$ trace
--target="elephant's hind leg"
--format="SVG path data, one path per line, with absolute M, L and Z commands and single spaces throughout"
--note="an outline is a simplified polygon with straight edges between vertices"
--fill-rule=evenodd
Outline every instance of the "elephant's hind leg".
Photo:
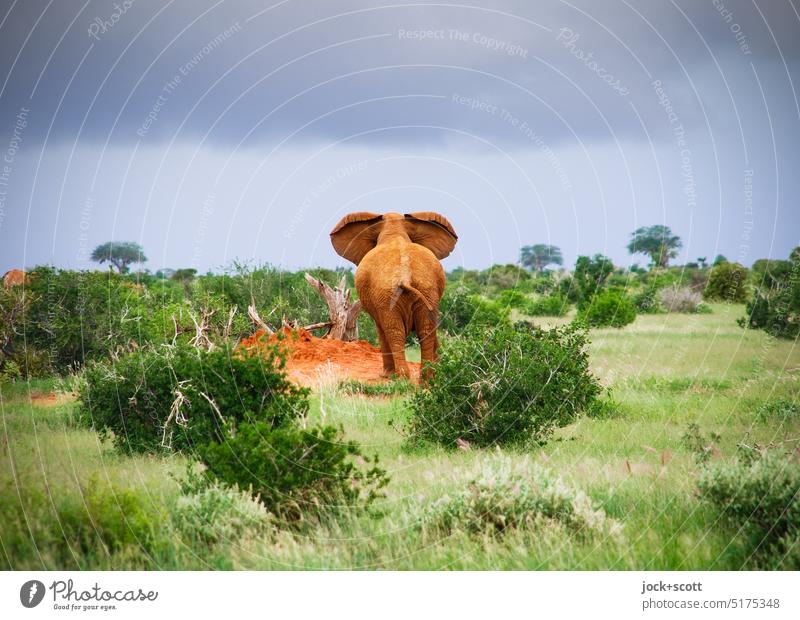
M 393 375 L 395 371 L 395 366 L 394 357 L 388 340 L 381 326 L 376 322 L 377 329 L 383 363 L 383 370 L 380 376 L 389 377 Z
M 425 367 L 426 362 L 435 363 L 438 358 L 438 337 L 437 333 L 438 321 L 438 313 L 434 311 L 428 311 L 427 308 L 417 308 L 414 317 L 415 325 L 415 330 L 420 341 L 421 353 L 421 359 L 423 366 L 423 370 L 419 381 L 424 385 L 432 376 L 432 370 Z
M 405 345 L 407 334 L 403 320 L 400 316 L 390 315 L 384 319 L 383 327 L 384 337 L 391 355 L 394 366 L 394 374 L 400 377 L 409 377 L 409 369 L 405 357 Z

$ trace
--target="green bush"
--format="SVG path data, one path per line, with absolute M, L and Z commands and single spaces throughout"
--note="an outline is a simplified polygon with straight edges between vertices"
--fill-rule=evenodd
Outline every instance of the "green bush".
M 247 537 L 259 537 L 270 533 L 274 527 L 272 519 L 263 504 L 249 494 L 233 486 L 222 485 L 207 478 L 191 473 L 182 483 L 182 492 L 171 511 L 173 524 L 182 541 L 195 546 L 212 546 L 224 543 L 231 543 Z
M 651 287 L 647 287 L 640 290 L 633 295 L 632 301 L 638 314 L 657 314 L 664 311 L 659 301 L 659 290 Z
M 800 534 L 800 463 L 777 451 L 763 451 L 750 458 L 741 458 L 733 464 L 721 464 L 708 468 L 702 475 L 698 485 L 701 498 L 718 509 L 722 517 L 733 530 L 743 532 L 749 546 L 748 558 L 757 567 L 765 566 L 796 570 L 800 568 L 800 556 L 790 546 L 798 543 Z
M 538 529 L 553 526 L 562 528 L 567 534 L 586 539 L 600 540 L 608 536 L 618 537 L 621 533 L 621 525 L 609 517 L 581 490 L 572 488 L 549 471 L 539 466 L 531 466 L 526 462 L 515 465 L 511 459 L 502 459 L 498 462 L 483 461 L 468 475 L 461 491 L 444 497 L 431 505 L 421 519 L 423 526 L 447 535 L 460 531 L 470 534 L 498 536 L 517 529 Z
M 770 285 L 763 284 L 756 288 L 753 297 L 746 304 L 747 317 L 738 320 L 739 326 L 765 330 L 772 336 L 780 338 L 797 338 L 800 333 L 800 248 L 795 248 L 787 261 L 781 261 L 767 272 L 767 266 L 760 267 L 765 271 L 762 280 Z
M 748 272 L 746 268 L 737 263 L 722 262 L 712 268 L 705 288 L 703 292 L 703 297 L 708 300 L 719 300 L 731 303 L 740 303 L 745 301 L 747 297 L 747 286 Z
M 503 306 L 520 309 L 524 307 L 530 300 L 529 296 L 517 289 L 509 289 L 501 292 L 496 298 L 496 302 Z
M 283 370 L 281 352 L 275 347 L 252 353 L 219 348 L 209 352 L 182 345 L 140 349 L 122 356 L 118 361 L 94 363 L 87 367 L 79 393 L 79 419 L 95 428 L 103 435 L 113 433 L 115 445 L 127 451 L 157 451 L 163 448 L 182 450 L 212 441 L 223 441 L 228 431 L 242 421 L 263 421 L 275 427 L 305 414 L 308 409 L 308 390 L 290 383 Z
M 58 506 L 58 520 L 66 544 L 84 554 L 103 552 L 112 553 L 123 551 L 127 548 L 140 549 L 146 553 L 153 553 L 163 542 L 163 526 L 168 520 L 168 514 L 150 498 L 131 489 L 101 482 L 95 476 L 82 490 L 81 501 L 65 501 Z
M 267 509 L 286 521 L 297 521 L 306 514 L 336 511 L 344 509 L 365 507 L 379 496 L 379 491 L 388 481 L 384 471 L 377 467 L 377 458 L 364 457 L 356 443 L 343 440 L 339 429 L 329 426 L 305 430 L 292 425 L 275 428 L 268 423 L 258 422 L 252 424 L 242 424 L 222 443 L 211 442 L 199 450 L 200 459 L 208 469 L 208 475 L 221 482 L 251 491 Z M 353 460 L 365 463 L 370 469 L 362 470 L 357 467 Z
M 528 316 L 564 316 L 569 311 L 570 305 L 568 299 L 559 293 L 536 298 L 527 302 L 521 309 L 524 314 Z
M 614 290 L 607 290 L 599 293 L 586 305 L 580 309 L 577 317 L 579 321 L 591 327 L 613 327 L 620 328 L 633 322 L 636 317 L 636 310 L 632 301 L 622 294 Z
M 479 296 L 471 293 L 465 287 L 458 286 L 446 289 L 440 307 L 440 328 L 451 335 L 460 333 L 469 326 L 492 325 L 508 324 L 510 314 L 510 308 L 499 303 L 486 300 Z
M 614 269 L 611 259 L 600 254 L 596 254 L 592 257 L 584 256 L 578 256 L 572 278 L 572 284 L 577 290 L 577 300 L 579 309 L 590 303 L 598 293 L 606 288 L 608 279 Z
M 793 420 L 800 420 L 800 403 L 797 399 L 783 398 L 776 398 L 763 403 L 756 409 L 756 416 L 759 421 L 773 423 L 781 423 Z
M 410 399 L 411 417 L 409 432 L 413 438 L 436 442 L 455 449 L 457 440 L 477 445 L 544 443 L 554 428 L 568 424 L 593 403 L 601 389 L 589 371 L 585 334 L 573 326 L 549 330 L 519 324 L 494 328 L 473 328 L 463 335 L 445 341 L 433 376 L 426 388 L 418 390 Z

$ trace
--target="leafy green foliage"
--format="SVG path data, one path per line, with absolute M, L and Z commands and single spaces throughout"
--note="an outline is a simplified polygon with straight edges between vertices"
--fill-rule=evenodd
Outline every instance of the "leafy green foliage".
M 417 391 L 410 399 L 412 415 L 409 430 L 413 438 L 436 442 L 455 449 L 457 440 L 480 446 L 504 444 L 543 444 L 554 428 L 568 424 L 590 405 L 601 391 L 588 369 L 585 334 L 573 327 L 545 330 L 520 324 L 513 327 L 472 328 L 465 334 L 445 341 L 433 377 L 425 388 Z
M 800 248 L 795 248 L 784 265 L 775 268 L 762 278 L 770 283 L 769 287 L 760 285 L 746 305 L 747 316 L 738 321 L 741 326 L 764 330 L 776 338 L 796 338 L 800 333 Z
M 715 431 L 711 431 L 708 436 L 704 435 L 696 422 L 691 422 L 682 436 L 681 441 L 682 446 L 694 454 L 696 460 L 700 463 L 707 463 L 718 450 L 716 446 L 721 440 L 721 435 Z
M 100 546 L 110 553 L 121 551 L 127 548 L 141 548 L 151 551 L 161 543 L 160 529 L 168 516 L 165 510 L 140 493 L 125 487 L 100 482 L 95 476 L 82 490 L 82 501 L 62 503 L 58 509 L 58 521 L 62 529 L 65 542 L 74 549 L 78 549 L 83 553 L 88 553 Z
M 767 567 L 797 570 L 800 566 L 800 556 L 791 550 L 800 540 L 800 463 L 777 450 L 765 450 L 760 453 L 739 460 L 731 464 L 719 464 L 704 471 L 698 483 L 700 497 L 718 509 L 721 515 L 732 529 L 743 531 L 749 543 L 751 562 L 757 567 Z
M 589 303 L 600 291 L 605 289 L 608 278 L 614 270 L 612 261 L 599 253 L 592 257 L 584 256 L 578 257 L 572 279 L 572 285 L 577 289 L 577 298 L 579 309 Z
M 612 327 L 621 328 L 633 322 L 636 317 L 636 310 L 633 302 L 620 292 L 613 290 L 606 290 L 594 296 L 590 302 L 580 309 L 577 317 L 579 321 L 591 327 Z
M 726 301 L 730 303 L 740 303 L 745 301 L 747 296 L 747 286 L 748 272 L 746 268 L 739 264 L 725 261 L 715 265 L 711 270 L 703 295 L 705 299 Z
M 497 303 L 503 306 L 520 309 L 524 308 L 529 303 L 530 299 L 526 294 L 516 289 L 509 289 L 501 292 L 496 299 Z
M 213 441 L 223 441 L 230 429 L 243 420 L 262 421 L 275 427 L 305 414 L 308 408 L 307 390 L 290 383 L 282 369 L 283 361 L 277 347 L 256 354 L 222 349 L 206 352 L 183 345 L 173 347 L 146 348 L 123 355 L 118 361 L 96 363 L 87 367 L 79 395 L 81 420 L 105 434 L 113 433 L 115 445 L 127 451 L 151 452 L 166 448 L 182 450 Z
M 499 303 L 486 300 L 480 296 L 470 293 L 468 289 L 461 286 L 447 288 L 440 304 L 440 329 L 450 334 L 458 334 L 471 325 L 475 326 L 482 325 L 497 325 L 508 323 L 510 314 L 510 308 Z
M 659 290 L 652 287 L 648 287 L 639 289 L 632 297 L 632 301 L 638 314 L 657 314 L 663 312 L 664 310 L 659 301 Z
M 291 425 L 276 427 L 264 422 L 242 424 L 222 443 L 212 442 L 203 447 L 198 454 L 214 479 L 249 490 L 272 512 L 287 521 L 299 521 L 305 514 L 335 511 L 366 506 L 379 496 L 379 491 L 388 481 L 384 471 L 377 467 L 377 457 L 372 459 L 363 455 L 355 442 L 343 440 L 340 430 L 332 426 L 304 429 Z M 366 471 L 359 469 L 354 460 L 371 465 Z
M 527 301 L 527 302 L 521 309 L 523 313 L 529 316 L 562 316 L 566 315 L 570 307 L 569 301 L 559 293 L 539 297 Z
M 761 421 L 767 423 L 783 423 L 794 420 L 800 420 L 800 403 L 797 398 L 793 399 L 783 397 L 769 400 L 763 403 L 757 408 L 755 413 L 757 418 Z

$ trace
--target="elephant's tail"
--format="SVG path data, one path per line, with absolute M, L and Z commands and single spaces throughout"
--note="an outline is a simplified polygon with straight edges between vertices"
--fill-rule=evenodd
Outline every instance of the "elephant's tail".
M 412 293 L 418 297 L 421 302 L 425 305 L 429 312 L 433 312 L 434 308 L 433 304 L 416 288 L 408 284 L 401 283 L 399 286 L 407 291 Z

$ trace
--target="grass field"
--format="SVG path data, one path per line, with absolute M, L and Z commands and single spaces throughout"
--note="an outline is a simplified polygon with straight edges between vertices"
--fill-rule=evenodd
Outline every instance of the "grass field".
M 735 324 L 744 307 L 716 304 L 711 315 L 643 315 L 625 329 L 591 331 L 591 367 L 619 404 L 616 415 L 606 419 L 583 419 L 559 431 L 545 447 L 532 452 L 426 449 L 409 449 L 401 430 L 407 415 L 403 397 L 357 397 L 329 387 L 313 396 L 312 417 L 342 425 L 348 437 L 359 441 L 368 453 L 377 452 L 392 480 L 374 515 L 362 514 L 307 525 L 297 530 L 231 537 L 210 547 L 199 547 L 172 533 L 169 514 L 180 496 L 177 479 L 186 466 L 183 457 L 133 457 L 121 455 L 91 431 L 77 428 L 72 422 L 75 404 L 68 399 L 42 398 L 58 390 L 55 379 L 3 385 L 0 394 L 0 537 L 3 568 L 26 569 L 56 568 L 391 569 L 738 569 L 746 563 L 748 551 L 736 533 L 721 525 L 717 513 L 698 500 L 694 493 L 701 464 L 682 438 L 694 423 L 704 439 L 716 434 L 711 460 L 731 460 L 739 443 L 800 446 L 800 420 L 763 420 L 754 414 L 761 403 L 781 397 L 797 400 L 800 356 L 796 341 L 771 341 L 764 332 L 744 331 Z M 622 526 L 621 536 L 587 540 L 555 530 L 514 530 L 501 537 L 438 533 L 425 525 L 427 505 L 462 488 L 465 474 L 481 462 L 507 459 L 523 470 L 542 465 L 585 492 Z M 94 487 L 108 488 L 120 506 L 131 506 L 127 491 L 147 507 L 147 515 L 160 515 L 157 546 L 134 538 L 131 544 L 114 547 L 84 535 L 99 527 L 87 514 L 85 496 Z M 119 522 L 142 518 L 137 511 L 119 510 Z

